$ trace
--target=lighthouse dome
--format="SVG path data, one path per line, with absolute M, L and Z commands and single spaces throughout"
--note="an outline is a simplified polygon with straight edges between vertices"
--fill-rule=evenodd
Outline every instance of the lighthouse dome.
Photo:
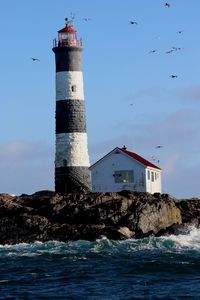
M 65 23 L 66 21 L 65 27 L 59 30 L 58 33 L 58 46 L 80 46 L 81 43 L 78 41 L 77 36 L 77 32 L 74 28 L 73 21 L 69 21 L 67 17 L 65 20 Z

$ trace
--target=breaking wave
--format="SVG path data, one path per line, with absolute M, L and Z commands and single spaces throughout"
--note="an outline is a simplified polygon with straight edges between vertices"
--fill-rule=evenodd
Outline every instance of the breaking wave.
M 149 237 L 141 239 L 129 239 L 121 241 L 116 241 L 110 240 L 104 237 L 95 241 L 88 241 L 82 240 L 65 243 L 55 241 L 51 241 L 43 243 L 41 242 L 37 242 L 30 244 L 23 243 L 14 245 L 0 245 L 0 256 L 38 256 L 47 254 L 52 255 L 66 254 L 67 255 L 73 254 L 88 253 L 98 253 L 103 252 L 109 254 L 109 253 L 132 252 L 151 250 L 177 251 L 184 250 L 200 250 L 200 230 L 194 227 L 190 227 L 189 233 L 180 235 L 171 235 L 159 237 Z
M 154 299 L 178 299 L 183 296 L 187 299 L 199 299 L 200 289 L 199 281 L 200 259 L 200 230 L 192 227 L 188 234 L 175 236 L 152 237 L 135 240 L 114 241 L 103 237 L 92 242 L 82 240 L 65 243 L 53 241 L 44 243 L 38 242 L 30 244 L 5 245 L 0 247 L 0 299 L 80 299 L 95 300 Z

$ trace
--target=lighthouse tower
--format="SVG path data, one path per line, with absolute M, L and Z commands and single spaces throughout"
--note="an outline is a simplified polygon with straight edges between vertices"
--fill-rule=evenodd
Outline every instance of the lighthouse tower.
M 58 31 L 58 39 L 54 39 L 53 49 L 52 49 L 55 54 L 56 74 L 56 142 L 55 165 L 55 191 L 61 193 L 70 192 L 76 192 L 90 190 L 91 178 L 89 167 L 89 159 L 87 142 L 86 121 L 83 86 L 82 65 L 82 41 L 77 39 L 77 34 L 72 22 L 65 18 L 66 23 L 64 28 Z

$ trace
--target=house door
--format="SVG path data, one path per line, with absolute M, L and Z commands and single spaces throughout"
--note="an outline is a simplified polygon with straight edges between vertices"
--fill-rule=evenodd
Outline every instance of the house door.
M 152 178 L 151 177 L 152 175 L 150 170 L 148 170 L 147 173 L 147 192 L 152 193 L 152 179 L 151 181 Z
M 147 187 L 147 192 L 151 193 L 152 191 L 152 184 L 151 180 L 148 180 Z

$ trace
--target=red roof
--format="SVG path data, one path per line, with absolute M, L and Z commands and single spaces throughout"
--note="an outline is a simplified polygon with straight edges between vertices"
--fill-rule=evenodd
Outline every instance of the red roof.
M 126 150 L 126 148 L 117 148 L 119 147 L 116 148 L 111 151 L 106 155 L 100 159 L 95 163 L 91 166 L 90 167 L 90 168 L 97 164 L 99 162 L 112 153 L 112 152 L 117 150 L 117 149 L 122 152 L 123 152 L 136 160 L 142 164 L 148 167 L 150 167 L 155 168 L 160 170 L 162 169 L 158 167 L 142 157 L 138 155 L 137 154 L 130 151 Z
M 127 154 L 131 157 L 138 161 L 144 165 L 148 166 L 153 168 L 160 169 L 159 167 L 153 164 L 147 160 L 140 156 L 135 153 L 134 153 L 130 151 L 125 150 L 127 149 L 120 148 L 120 150 Z
M 60 30 L 59 29 L 58 33 L 71 32 L 76 32 L 76 30 L 74 30 L 70 25 L 69 27 L 66 23 L 66 26 Z

